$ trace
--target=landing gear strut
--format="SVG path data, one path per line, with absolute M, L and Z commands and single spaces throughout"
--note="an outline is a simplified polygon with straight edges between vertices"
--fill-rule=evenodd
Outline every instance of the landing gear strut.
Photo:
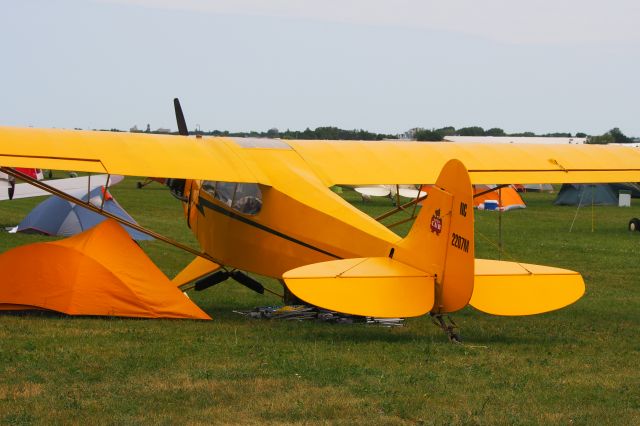
M 306 305 L 307 303 L 303 301 L 294 295 L 285 284 L 284 280 L 280 280 L 280 282 L 284 290 L 283 301 L 286 305 Z
M 450 342 L 455 343 L 461 343 L 462 341 L 459 332 L 459 328 L 456 323 L 452 320 L 450 316 L 446 314 L 437 314 L 431 313 L 430 315 L 433 323 L 439 327 L 446 333 L 448 338 Z

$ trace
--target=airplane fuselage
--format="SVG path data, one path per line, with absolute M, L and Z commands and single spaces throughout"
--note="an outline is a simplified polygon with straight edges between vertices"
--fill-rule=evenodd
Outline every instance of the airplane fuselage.
M 291 179 L 297 179 L 295 193 L 286 193 L 278 187 L 250 184 L 187 180 L 185 187 L 185 194 L 189 200 L 185 205 L 185 213 L 188 217 L 189 226 L 198 240 L 203 251 L 231 267 L 279 279 L 284 272 L 303 265 L 337 259 L 387 255 L 392 244 L 400 239 L 397 235 L 372 218 L 351 205 L 316 179 L 301 179 L 292 172 Z

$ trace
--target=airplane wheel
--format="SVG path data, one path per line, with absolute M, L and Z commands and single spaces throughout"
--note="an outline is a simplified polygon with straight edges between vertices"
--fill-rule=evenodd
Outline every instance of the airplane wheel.
M 141 184 L 143 183 L 138 181 L 136 184 L 137 189 L 141 189 L 143 185 Z
M 628 227 L 629 231 L 640 231 L 640 219 L 636 218 L 632 218 L 629 222 Z

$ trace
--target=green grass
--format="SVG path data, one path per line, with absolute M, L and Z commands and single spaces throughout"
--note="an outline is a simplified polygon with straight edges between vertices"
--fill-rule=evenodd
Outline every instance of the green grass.
M 231 311 L 279 303 L 272 297 L 258 295 L 228 281 L 192 298 L 215 319 L 209 322 L 178 320 L 143 320 L 112 318 L 83 318 L 38 314 L 0 315 L 0 424 L 78 424 L 187 423 L 276 424 L 280 423 L 389 424 L 640 424 L 640 279 L 637 274 L 639 235 L 625 231 L 628 218 L 640 215 L 640 208 L 595 207 L 595 230 L 591 233 L 591 208 L 580 209 L 573 232 L 568 232 L 576 209 L 551 206 L 551 194 L 527 194 L 528 209 L 503 213 L 504 258 L 580 270 L 586 278 L 587 292 L 581 300 L 566 309 L 534 317 L 506 318 L 489 316 L 467 308 L 453 316 L 462 330 L 464 345 L 453 345 L 426 317 L 407 320 L 404 328 L 388 329 L 370 326 L 249 320 Z M 130 178 L 112 190 L 117 199 L 142 224 L 191 245 L 196 243 L 184 223 L 180 205 L 155 183 L 141 191 L 134 188 L 135 180 Z M 476 212 L 477 256 L 497 259 L 497 213 Z M 173 275 L 190 261 L 190 256 L 156 241 L 142 246 L 166 274 Z M 2 202 L 0 220 L 3 226 L 17 223 L 36 200 Z M 344 196 L 373 215 L 390 208 L 388 199 L 362 203 L 349 191 Z M 1 234 L 0 249 L 45 239 L 37 236 Z M 277 290 L 278 284 L 268 280 L 267 285 Z

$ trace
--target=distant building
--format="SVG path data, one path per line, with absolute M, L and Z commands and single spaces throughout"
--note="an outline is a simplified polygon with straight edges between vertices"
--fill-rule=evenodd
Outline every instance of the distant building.
M 171 133 L 171 130 L 166 128 L 157 128 L 159 129 L 155 130 L 155 133 L 159 133 L 166 134 Z
M 417 131 L 424 130 L 423 128 L 417 127 L 418 128 L 414 128 L 410 129 L 403 133 L 398 135 L 399 139 L 406 140 L 415 140 L 415 136 Z
M 137 126 L 138 125 L 134 125 L 134 126 L 130 128 L 130 132 L 134 133 L 139 132 L 140 132 L 140 131 Z
M 629 143 L 611 143 L 607 145 L 625 146 L 628 147 L 640 148 L 640 142 L 633 142 Z

